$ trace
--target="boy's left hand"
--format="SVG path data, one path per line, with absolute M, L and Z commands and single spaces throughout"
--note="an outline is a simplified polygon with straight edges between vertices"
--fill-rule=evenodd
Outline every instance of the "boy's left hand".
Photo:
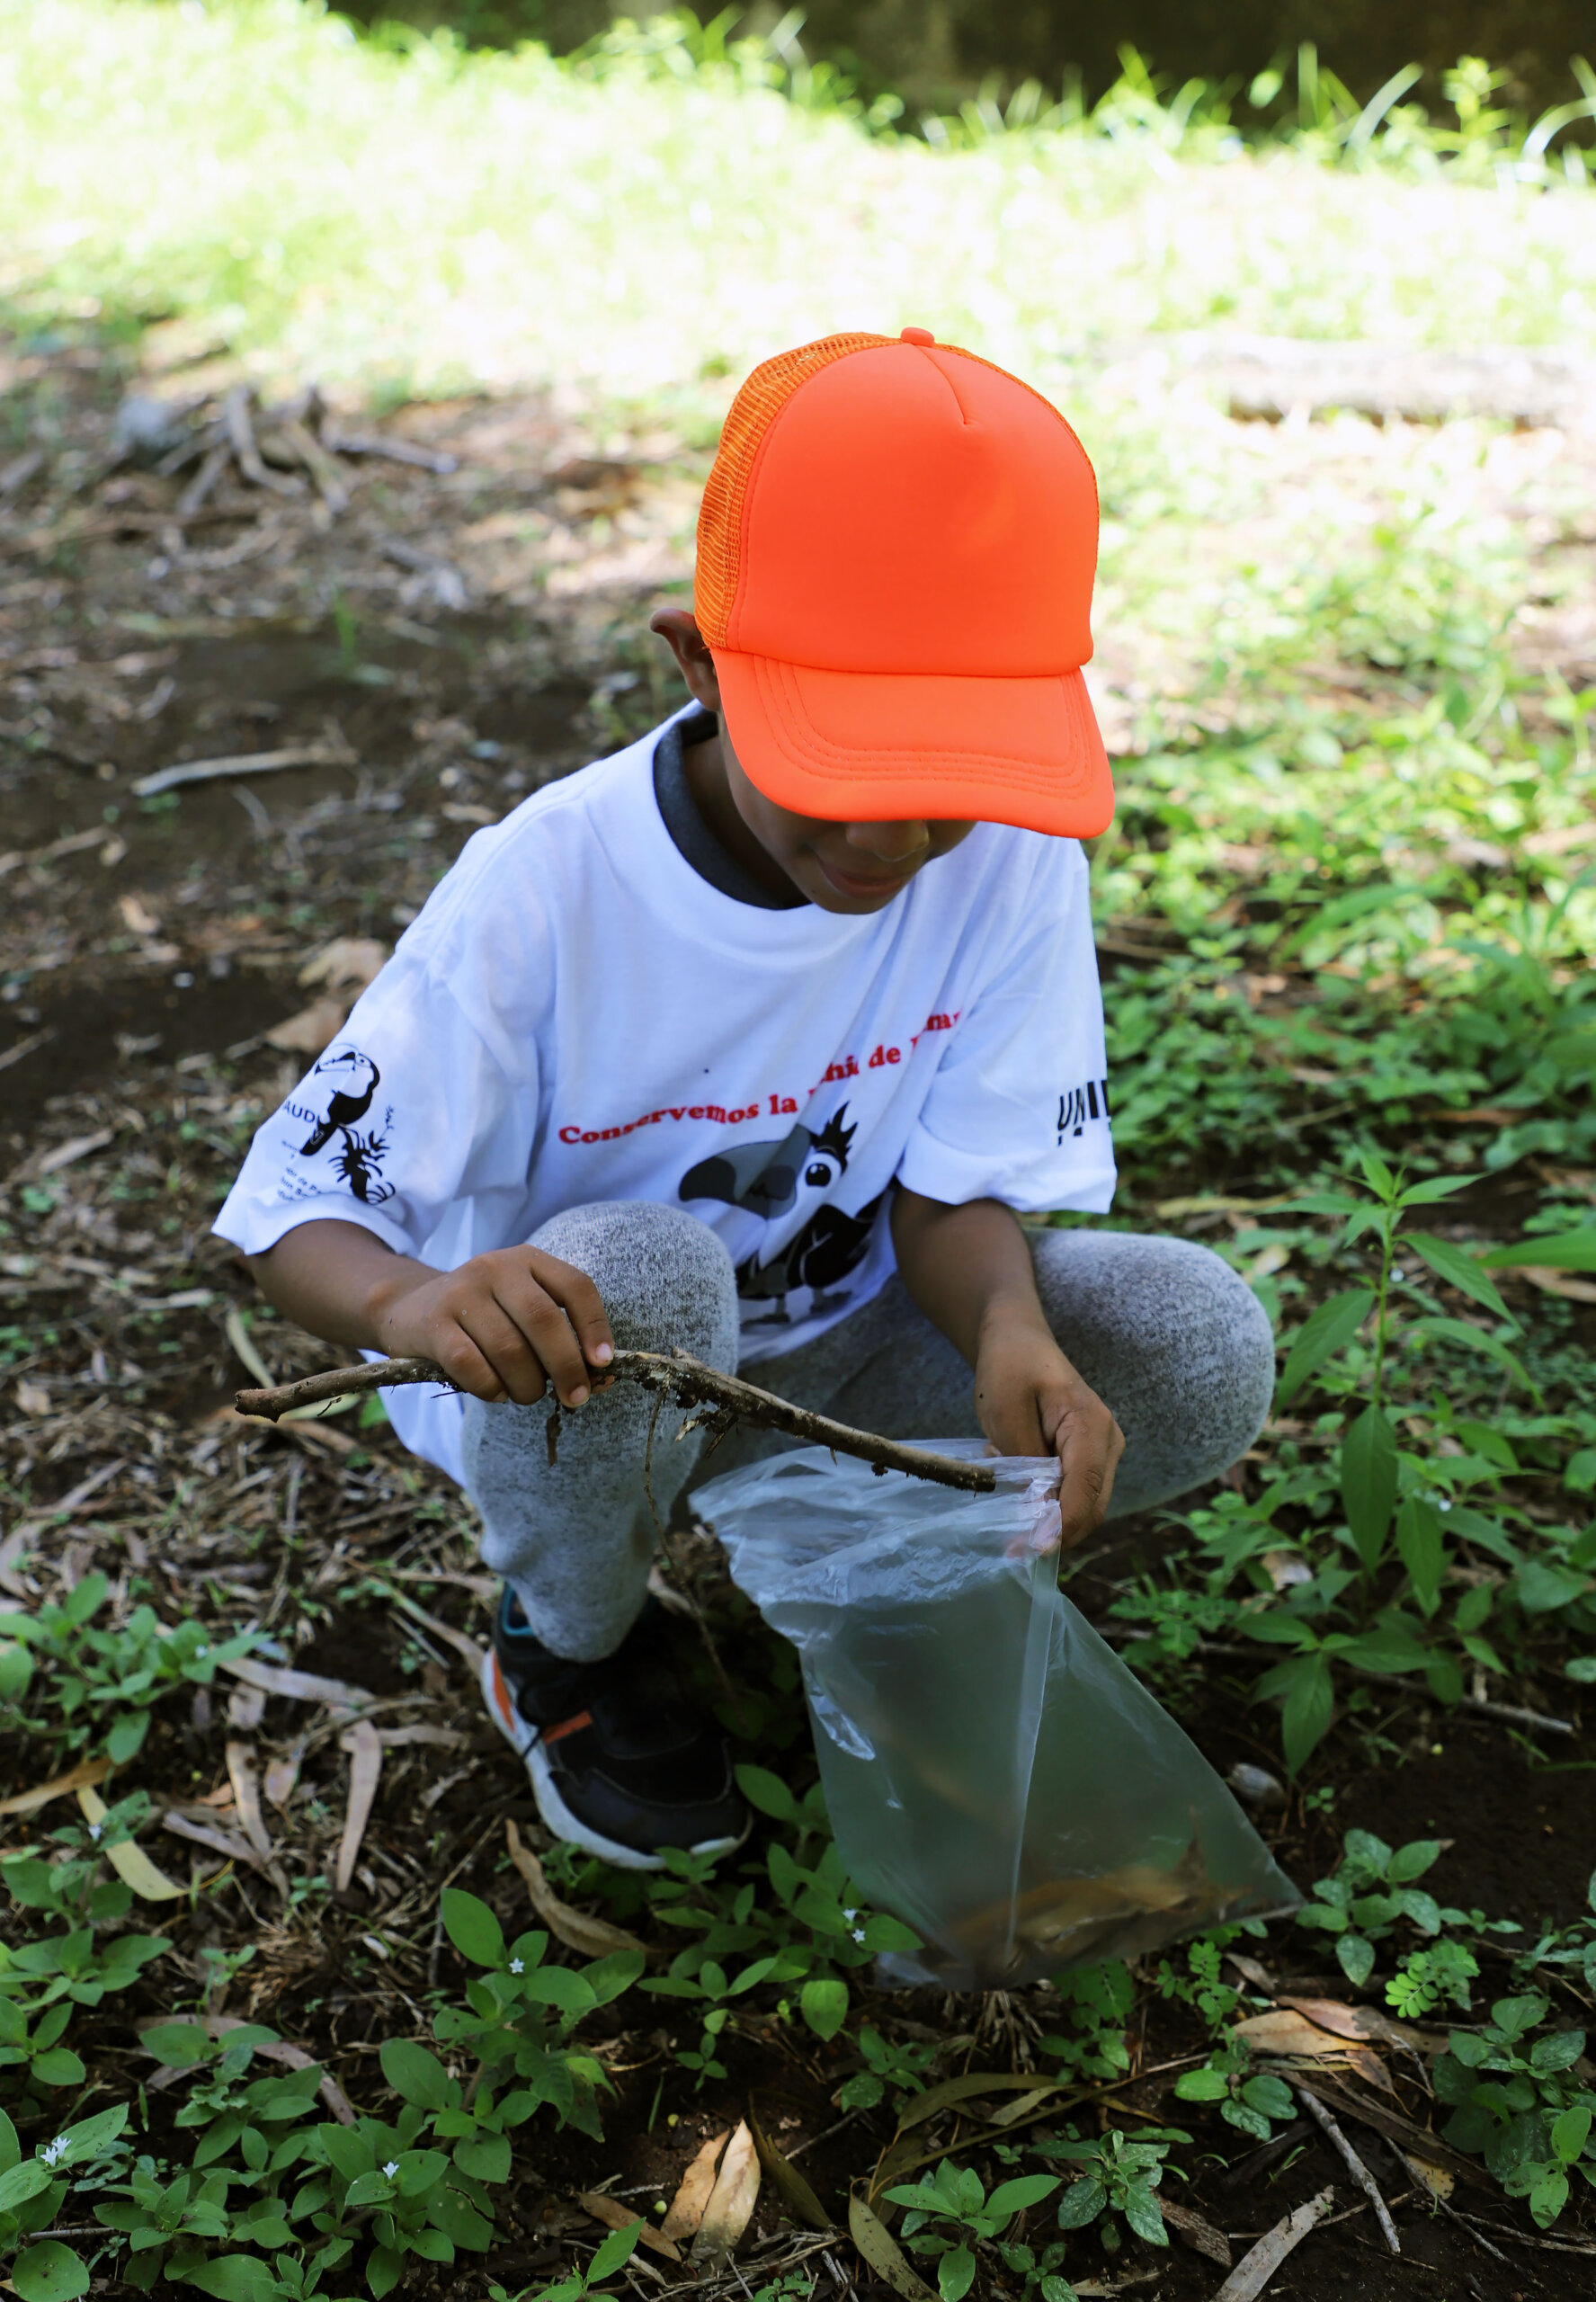
M 1083 1381 L 1041 1321 L 1012 1316 L 990 1319 L 983 1325 L 975 1367 L 976 1405 L 982 1429 L 1001 1454 L 1035 1457 L 1055 1453 L 1061 1465 L 1060 1503 L 1063 1548 L 1078 1543 L 1102 1521 L 1111 1497 L 1116 1469 L 1125 1448 L 1125 1438 L 1111 1411 Z

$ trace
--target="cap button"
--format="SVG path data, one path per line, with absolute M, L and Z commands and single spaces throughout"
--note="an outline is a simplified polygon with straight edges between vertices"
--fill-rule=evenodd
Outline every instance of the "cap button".
M 935 342 L 934 336 L 930 331 L 915 326 L 908 326 L 901 331 L 900 340 L 915 345 L 932 345 Z

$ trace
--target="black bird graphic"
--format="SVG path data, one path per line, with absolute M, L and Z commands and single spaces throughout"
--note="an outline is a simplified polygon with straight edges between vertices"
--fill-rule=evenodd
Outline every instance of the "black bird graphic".
M 333 1074 L 334 1082 L 346 1079 L 350 1084 L 333 1084 L 326 1113 L 300 1147 L 302 1156 L 320 1152 L 338 1129 L 351 1128 L 368 1112 L 381 1074 L 373 1060 L 352 1046 L 342 1046 L 323 1056 L 314 1068 L 313 1078 Z
M 745 1144 L 697 1163 L 683 1178 L 678 1193 L 682 1200 L 717 1199 L 766 1218 L 784 1213 L 796 1204 L 801 1174 L 804 1188 L 827 1189 L 846 1171 L 849 1149 L 858 1127 L 844 1124 L 847 1106 L 843 1104 L 818 1135 L 799 1123 L 784 1138 Z

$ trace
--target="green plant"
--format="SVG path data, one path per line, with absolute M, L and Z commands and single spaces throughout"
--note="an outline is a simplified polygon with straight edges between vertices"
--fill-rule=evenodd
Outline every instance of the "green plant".
M 923 2080 L 945 2048 L 931 2041 L 889 2041 L 872 2025 L 863 2024 L 855 2041 L 866 2066 L 850 2075 L 835 2096 L 838 2107 L 845 2110 L 874 2109 L 891 2089 L 900 2101 L 923 2090 Z
M 1190 2136 L 1178 2128 L 1147 2130 L 1133 2142 L 1116 2128 L 1093 2139 L 1079 2139 L 1074 2134 L 1037 2146 L 1048 2155 L 1059 2157 L 1083 2168 L 1059 2201 L 1057 2226 L 1066 2232 L 1099 2224 L 1099 2241 L 1108 2252 L 1117 2251 L 1122 2240 L 1115 2217 L 1121 2217 L 1133 2232 L 1150 2244 L 1167 2244 L 1167 2234 L 1156 2193 L 1164 2177 L 1164 2161 L 1172 2142 L 1190 2142 Z
M 635 2251 L 644 2226 L 641 2223 L 608 2233 L 585 2265 L 578 2268 L 573 2276 L 539 2289 L 526 2289 L 513 2298 L 501 2285 L 492 2284 L 487 2289 L 492 2302 L 578 2302 L 626 2266 Z
M 0 1878 L 17 1906 L 64 1923 L 63 1931 L 0 1948 L 0 2091 L 26 2093 L 82 2083 L 86 2074 L 80 2057 L 62 2041 L 75 2006 L 97 2006 L 106 1995 L 128 1988 L 146 1965 L 172 1948 L 168 1938 L 129 1932 L 102 1940 L 101 1930 L 123 1921 L 133 1906 L 133 1893 L 122 1880 L 102 1878 L 103 1860 L 113 1847 L 130 1842 L 148 1811 L 148 1798 L 138 1793 L 109 1808 L 99 1824 L 64 1826 L 52 1835 L 59 1852 L 54 1861 L 28 1851 L 0 1860 Z
M 988 2194 L 976 2172 L 944 2160 L 915 2185 L 900 2185 L 887 2191 L 887 2199 L 906 2208 L 901 2228 L 905 2244 L 916 2255 L 935 2260 L 938 2288 L 943 2302 L 961 2302 L 976 2278 L 977 2247 L 998 2240 L 1019 2215 L 1040 2202 L 1058 2187 L 1057 2176 L 1021 2175 L 1001 2182 Z M 1043 2287 L 1044 2302 L 1064 2302 L 1064 2296 Z
M 1577 2172 L 1596 2189 L 1596 2149 L 1590 2146 L 1596 2096 L 1571 2074 L 1585 2047 L 1583 2030 L 1553 2029 L 1529 2042 L 1550 2012 L 1545 1994 L 1534 1992 L 1494 2001 L 1490 2021 L 1476 2030 L 1453 2030 L 1434 2070 L 1435 2092 L 1453 2110 L 1442 2135 L 1454 2147 L 1480 2154 L 1510 2196 L 1524 2197 L 1539 2227 L 1555 2224 L 1567 2201 L 1571 2173 Z
M 1058 1975 L 1054 1985 L 1061 2011 L 1069 2024 L 1068 2031 L 1045 2036 L 1039 2040 L 1039 2050 L 1059 2060 L 1063 2071 L 1082 2081 L 1113 2077 L 1130 2066 L 1124 2026 L 1136 2001 L 1136 1985 L 1124 1960 L 1110 1959 Z
M 476 2056 L 493 2086 L 513 2077 L 531 2110 L 548 2102 L 561 2125 L 571 2122 L 597 2139 L 602 2138 L 594 2101 L 598 2089 L 608 2083 L 601 2064 L 573 2044 L 574 2032 L 589 2014 L 621 1995 L 643 1973 L 641 1955 L 623 1951 L 575 1968 L 543 1964 L 549 1939 L 544 1932 L 527 1932 L 507 1947 L 498 1921 L 486 1903 L 459 1888 L 443 1890 L 442 1921 L 460 1957 L 486 1971 L 467 1982 L 465 2007 L 443 2008 L 434 2021 L 439 2041 Z
M 94 1623 L 110 1594 L 108 1577 L 97 1571 L 85 1575 L 61 1602 L 47 1602 L 30 1612 L 12 1612 L 2 1619 L 7 1637 L 0 1646 L 0 1725 L 50 1741 L 58 1752 L 101 1748 L 115 1765 L 123 1766 L 143 1747 L 153 1704 L 179 1686 L 210 1686 L 218 1666 L 252 1651 L 259 1638 L 247 1631 L 215 1643 L 203 1624 L 192 1618 L 168 1628 L 147 1603 L 136 1607 L 123 1623 L 102 1629 Z
M 9 2282 L 22 2302 L 67 2302 L 89 2291 L 90 2275 L 80 2258 L 57 2240 L 33 2237 L 53 2223 L 68 2191 L 70 2174 L 86 2170 L 115 2143 L 127 2124 L 128 2106 L 121 2103 L 68 2127 L 39 2146 L 31 2159 L 24 2159 L 14 2125 L 0 2110 L 0 2257 L 13 2253 Z
M 1395 1851 L 1373 1834 L 1355 1828 L 1344 1834 L 1342 1859 L 1331 1878 L 1315 1882 L 1312 1899 L 1296 1912 L 1297 1923 L 1333 1935 L 1338 1964 L 1353 1985 L 1360 1988 L 1374 1969 L 1378 1945 L 1405 1921 L 1427 1937 L 1437 1937 L 1445 1924 L 1467 1924 L 1467 1914 L 1440 1907 L 1432 1896 L 1413 1883 L 1431 1869 L 1443 1850 L 1440 1841 L 1413 1842 Z M 1452 1971 L 1462 1980 L 1461 1961 L 1453 1961 Z M 1478 1970 L 1470 1958 L 1470 1979 Z

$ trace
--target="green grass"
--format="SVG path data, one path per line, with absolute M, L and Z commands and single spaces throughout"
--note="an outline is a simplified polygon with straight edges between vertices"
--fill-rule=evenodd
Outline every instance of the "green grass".
M 1063 392 L 1072 345 L 1130 331 L 1209 326 L 1459 344 L 1493 340 L 1596 346 L 1596 241 L 1586 189 L 1414 177 L 1409 164 L 1327 168 L 1314 141 L 1245 153 L 1234 135 L 1191 130 L 1190 161 L 1159 107 L 1106 133 L 1020 129 L 941 152 L 913 138 L 871 138 L 843 112 L 795 103 L 725 67 L 693 72 L 612 55 L 602 71 L 562 66 L 539 50 L 463 56 L 444 43 L 384 50 L 292 0 L 221 0 L 209 9 L 152 0 L 0 0 L 0 295 L 40 314 L 92 302 L 119 312 L 182 311 L 277 366 L 333 378 L 586 383 L 606 395 L 656 394 L 837 326 L 928 325 Z

